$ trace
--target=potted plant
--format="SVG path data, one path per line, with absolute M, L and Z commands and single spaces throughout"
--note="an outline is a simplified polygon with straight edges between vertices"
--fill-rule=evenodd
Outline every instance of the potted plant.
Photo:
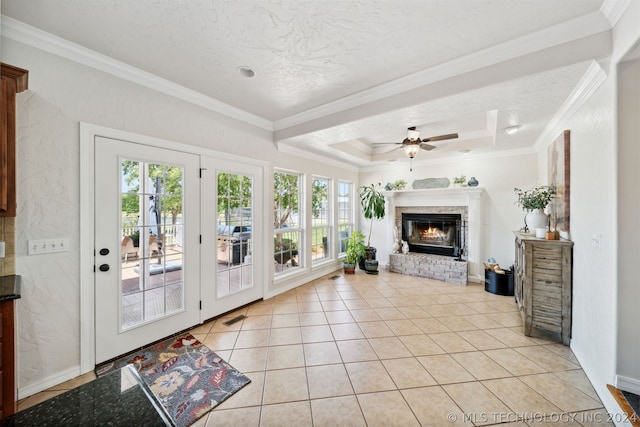
M 513 188 L 517 198 L 516 204 L 528 212 L 525 218 L 525 232 L 530 231 L 535 232 L 536 228 L 546 228 L 548 224 L 548 215 L 543 212 L 556 194 L 556 188 L 553 186 L 540 185 L 528 190 L 522 190 L 518 188 Z
M 466 177 L 465 175 L 461 175 L 457 177 L 454 177 L 453 180 L 453 184 L 457 186 L 464 186 L 466 183 Z
M 359 260 L 364 258 L 366 248 L 364 244 L 364 235 L 359 231 L 354 231 L 345 241 L 345 256 L 343 260 L 343 265 L 345 274 L 355 274 L 355 267 Z
M 366 261 L 375 261 L 376 253 L 377 252 L 376 248 L 372 247 L 370 243 L 374 220 L 380 220 L 386 215 L 385 198 L 381 191 L 381 183 L 376 184 L 371 184 L 367 186 L 361 186 L 359 189 L 359 195 L 363 216 L 370 221 L 370 228 L 367 240 L 365 259 L 360 261 L 360 268 L 366 270 Z M 373 269 L 373 262 L 371 271 L 377 273 L 377 265 L 375 265 L 375 269 Z

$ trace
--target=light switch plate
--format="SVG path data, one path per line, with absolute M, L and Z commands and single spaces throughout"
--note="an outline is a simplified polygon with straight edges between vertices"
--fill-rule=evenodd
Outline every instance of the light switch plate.
M 60 252 L 67 252 L 69 243 L 68 242 L 68 238 L 54 238 L 52 239 L 42 239 L 28 240 L 28 254 L 31 255 L 51 253 Z

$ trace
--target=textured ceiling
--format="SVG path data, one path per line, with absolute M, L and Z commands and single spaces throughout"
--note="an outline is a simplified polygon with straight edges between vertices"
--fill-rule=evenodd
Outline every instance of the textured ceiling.
M 389 0 L 279 1 L 253 0 L 228 1 L 202 0 L 1 0 L 2 14 L 241 110 L 273 123 L 275 140 L 285 145 L 338 158 L 361 167 L 389 159 L 370 143 L 401 141 L 408 126 L 419 125 L 423 137 L 451 131 L 461 133 L 457 150 L 499 146 L 495 130 L 516 122 L 528 127 L 529 135 L 509 147 L 531 146 L 593 62 L 607 52 L 607 20 L 601 11 L 604 0 Z M 243 65 L 253 68 L 257 75 L 251 79 L 244 78 L 236 70 Z

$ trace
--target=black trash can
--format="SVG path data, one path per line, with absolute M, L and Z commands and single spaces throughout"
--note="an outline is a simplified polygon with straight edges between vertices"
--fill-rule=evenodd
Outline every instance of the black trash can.
M 513 296 L 514 294 L 514 277 L 513 270 L 504 270 L 505 274 L 500 274 L 490 270 L 485 270 L 485 291 L 498 295 Z

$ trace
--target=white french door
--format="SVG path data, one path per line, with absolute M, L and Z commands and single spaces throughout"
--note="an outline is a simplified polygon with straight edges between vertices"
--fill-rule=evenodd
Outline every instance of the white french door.
M 199 246 L 200 212 L 199 176 L 200 155 L 96 136 L 95 141 L 95 203 L 95 344 L 96 363 L 102 362 L 199 323 L 200 319 L 200 250 Z
M 203 157 L 201 186 L 202 220 L 201 271 L 202 283 L 202 319 L 209 319 L 263 297 L 265 279 L 264 274 L 264 238 L 263 167 L 237 162 Z

